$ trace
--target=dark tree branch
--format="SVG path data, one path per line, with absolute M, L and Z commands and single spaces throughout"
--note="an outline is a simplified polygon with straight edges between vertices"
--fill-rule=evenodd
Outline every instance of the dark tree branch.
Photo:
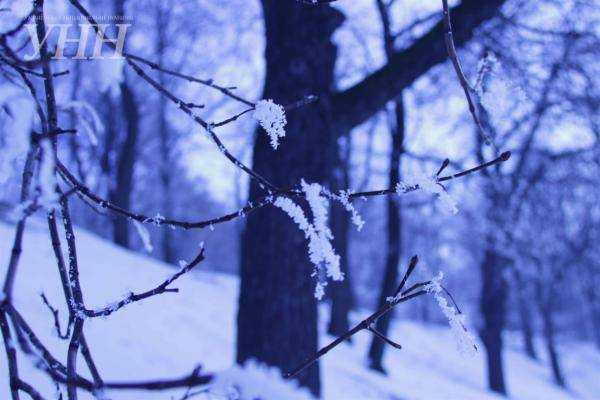
M 339 337 L 326 346 L 322 348 L 303 363 L 289 372 L 284 374 L 284 378 L 291 379 L 317 361 L 323 356 L 343 342 L 349 339 L 362 330 L 368 330 L 369 326 L 379 318 L 384 315 L 397 305 L 427 293 L 424 289 L 420 291 L 408 294 L 405 290 L 406 295 L 399 298 L 388 304 L 374 313 L 344 334 Z
M 350 129 L 365 121 L 384 107 L 387 102 L 395 98 L 401 91 L 409 86 L 419 77 L 423 75 L 433 67 L 447 60 L 447 53 L 443 39 L 445 30 L 443 22 L 439 22 L 431 30 L 416 41 L 409 47 L 394 54 L 387 64 L 350 88 L 333 95 L 333 115 L 332 120 L 337 121 L 343 127 L 342 131 Z M 462 46 L 472 38 L 476 29 L 495 15 L 506 0 L 491 0 L 483 2 L 476 0 L 464 0 L 457 7 L 453 8 L 452 13 L 455 24 L 453 35 L 456 46 Z
M 401 345 L 393 341 L 378 331 L 376 329 L 374 325 L 370 325 L 367 329 L 380 339 L 384 341 L 386 343 L 397 349 L 402 349 Z
M 72 380 L 67 380 L 67 367 L 55 358 L 47 348 L 42 343 L 32 329 L 17 310 L 11 305 L 7 303 L 7 310 L 14 324 L 19 326 L 25 333 L 28 339 L 37 351 L 30 354 L 40 359 L 44 365 L 41 369 L 47 373 L 53 379 L 64 384 L 70 384 L 74 386 L 91 392 L 104 389 L 129 389 L 134 390 L 138 389 L 147 390 L 163 390 L 177 388 L 194 387 L 207 384 L 212 380 L 212 375 L 200 374 L 200 368 L 195 369 L 188 375 L 181 378 L 168 379 L 148 381 L 126 382 L 106 382 L 99 386 L 78 375 Z
M 7 361 L 9 376 L 9 384 L 12 400 L 19 400 L 19 378 L 16 351 L 12 342 L 10 330 L 4 309 L 4 303 L 0 309 L 0 330 L 2 334 Z
M 429 282 L 421 283 L 401 292 L 404 285 L 418 262 L 418 258 L 415 254 L 411 259 L 406 273 L 402 281 L 397 290 L 400 295 L 396 295 L 388 303 L 342 335 L 321 349 L 311 356 L 303 363 L 284 375 L 287 380 L 292 378 L 317 361 L 323 356 L 343 342 L 349 339 L 357 333 L 363 330 L 367 330 L 379 336 L 384 341 L 397 348 L 401 348 L 401 346 L 392 341 L 383 335 L 380 334 L 372 328 L 375 322 L 381 317 L 386 314 L 397 305 L 404 302 L 427 293 L 426 289 L 414 293 L 414 289 L 427 285 Z

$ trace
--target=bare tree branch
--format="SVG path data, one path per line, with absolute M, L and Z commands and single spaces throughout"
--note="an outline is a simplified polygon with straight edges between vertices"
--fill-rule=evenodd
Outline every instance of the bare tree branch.
M 337 121 L 343 127 L 342 131 L 348 130 L 362 123 L 384 107 L 386 103 L 396 97 L 401 91 L 409 86 L 418 78 L 435 66 L 447 60 L 447 53 L 443 40 L 445 30 L 443 22 L 439 22 L 429 31 L 407 48 L 397 52 L 392 56 L 387 64 L 348 89 L 333 94 L 333 115 L 332 120 Z M 462 46 L 472 38 L 477 28 L 494 16 L 506 0 L 493 0 L 482 2 L 478 0 L 463 0 L 459 5 L 453 8 L 452 12 L 456 27 L 453 32 L 454 43 L 458 46 Z

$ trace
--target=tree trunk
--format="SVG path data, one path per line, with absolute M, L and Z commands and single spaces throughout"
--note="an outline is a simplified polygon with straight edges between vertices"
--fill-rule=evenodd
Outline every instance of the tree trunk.
M 513 274 L 515 278 L 516 286 L 517 305 L 519 314 L 520 324 L 524 348 L 527 355 L 534 360 L 538 359 L 533 340 L 533 330 L 531 321 L 532 317 L 526 295 L 526 288 L 522 278 L 518 270 L 514 267 Z
M 533 332 L 530 320 L 531 318 L 531 314 L 529 308 L 524 299 L 520 297 L 518 301 L 519 302 L 518 306 L 519 310 L 520 322 L 522 336 L 524 349 L 528 357 L 536 361 L 538 358 L 533 339 Z
M 115 186 L 110 190 L 109 195 L 110 201 L 126 209 L 131 209 L 131 197 L 133 190 L 133 176 L 135 164 L 137 156 L 136 147 L 139 130 L 139 109 L 133 92 L 128 82 L 126 74 L 120 85 L 121 97 L 121 106 L 123 111 L 125 127 L 125 137 L 120 147 L 120 151 L 117 156 L 116 165 Z M 113 223 L 113 239 L 115 243 L 127 248 L 130 248 L 129 231 L 129 220 L 122 218 L 114 218 Z M 114 7 L 116 16 L 124 16 L 124 0 L 115 0 Z
M 158 126 L 160 142 L 160 178 L 162 195 L 161 202 L 161 209 L 165 216 L 173 216 L 173 211 L 171 193 L 171 175 L 174 171 L 171 163 L 169 127 L 166 116 L 168 103 L 166 96 L 160 95 L 158 101 Z M 157 49 L 159 64 L 165 66 L 167 40 L 166 35 L 167 15 L 161 8 L 161 4 L 157 4 Z M 161 232 L 162 237 L 161 244 L 162 249 L 161 254 L 164 262 L 174 264 L 176 263 L 176 255 L 173 246 L 173 231 L 170 229 L 162 229 Z M 159 84 L 164 87 L 168 84 L 164 73 L 158 72 L 158 78 Z
M 538 308 L 543 322 L 543 333 L 554 382 L 561 387 L 565 387 L 566 383 L 562 371 L 558 354 L 555 343 L 555 330 L 553 316 L 553 312 L 554 308 L 553 299 L 556 298 L 556 293 L 553 289 L 555 282 L 549 281 L 543 282 L 539 277 L 536 283 L 536 292 Z
M 348 261 L 349 257 L 349 234 L 350 224 L 348 211 L 334 203 L 331 208 L 331 229 L 334 237 L 333 242 L 333 246 L 341 257 L 340 264 L 340 269 L 345 275 L 345 280 L 332 282 L 328 287 L 329 296 L 331 300 L 331 313 L 328 328 L 329 335 L 339 336 L 349 330 L 349 313 L 352 309 L 354 305 L 354 299 L 353 295 Z M 349 161 L 350 151 L 349 135 L 345 135 L 338 140 L 338 145 L 334 155 L 335 157 L 332 178 L 332 191 L 344 190 L 350 187 L 350 183 L 348 167 Z
M 600 349 L 600 307 L 599 307 L 592 305 L 592 310 L 591 323 L 593 327 L 593 335 L 595 343 L 597 348 Z
M 391 296 L 398 283 L 398 265 L 400 260 L 401 244 L 401 214 L 398 196 L 388 196 L 386 200 L 387 204 L 387 254 L 385 271 L 378 300 L 378 308 L 383 307 L 387 302 L 387 297 Z M 392 138 L 389 171 L 389 187 L 394 187 L 400 182 L 400 165 L 405 130 L 404 121 L 404 104 L 400 95 L 395 103 L 394 113 L 395 117 L 395 126 L 391 127 L 390 131 Z M 385 373 L 382 363 L 385 343 L 380 339 L 374 336 L 369 350 L 369 365 L 372 369 Z M 388 313 L 376 321 L 376 329 L 387 337 L 392 313 Z
M 503 274 L 504 270 L 503 259 L 493 249 L 490 243 L 485 253 L 484 259 L 481 265 L 482 283 L 482 287 L 480 301 L 480 307 L 483 318 L 483 326 L 480 332 L 481 339 L 485 347 L 487 358 L 488 383 L 490 390 L 506 395 L 507 391 L 505 386 L 502 353 L 503 347 L 502 334 L 505 324 L 506 308 L 507 285 Z
M 592 328 L 592 336 L 597 348 L 600 349 L 600 308 L 598 305 L 596 290 L 595 286 L 584 283 L 588 287 L 584 287 L 583 291 L 588 308 L 588 312 L 590 316 L 588 319 Z
M 136 159 L 136 146 L 139 129 L 139 109 L 133 94 L 126 80 L 121 85 L 121 97 L 126 130 L 124 141 L 121 146 L 120 153 L 117 159 L 116 168 L 115 186 L 110 193 L 110 201 L 126 209 L 131 209 L 131 197 L 133 189 L 133 176 Z M 115 218 L 113 224 L 113 238 L 115 243 L 127 248 L 130 248 L 129 231 L 129 220 L 122 218 Z
M 343 20 L 343 15 L 327 4 L 316 7 L 293 1 L 262 0 L 266 37 L 266 80 L 263 98 L 271 98 L 281 104 L 288 104 L 312 93 L 321 97 L 317 103 L 290 112 L 288 116 L 287 134 L 277 150 L 271 148 L 267 134 L 259 128 L 254 146 L 253 168 L 279 187 L 296 187 L 302 178 L 309 182 L 324 182 L 329 178 L 331 158 L 330 153 L 337 133 L 330 118 L 330 100 L 327 94 L 333 87 L 336 49 L 330 37 Z M 274 207 L 268 207 L 249 214 L 242 237 L 239 305 L 237 323 L 237 361 L 241 363 L 253 358 L 286 371 L 292 369 L 317 350 L 317 303 L 314 296 L 315 282 L 311 275 L 313 268 L 308 259 L 306 241 L 303 234 L 284 212 Z M 316 363 L 298 376 L 300 384 L 307 387 L 317 396 L 320 392 L 319 367 Z M 253 180 L 250 185 L 250 200 L 265 194 L 264 190 Z
M 550 364 L 554 381 L 559 387 L 565 387 L 566 383 L 562 371 L 558 354 L 555 343 L 555 332 L 552 312 L 550 308 L 546 306 L 546 309 L 542 311 L 542 315 L 544 322 L 544 336 L 548 353 L 550 360 Z

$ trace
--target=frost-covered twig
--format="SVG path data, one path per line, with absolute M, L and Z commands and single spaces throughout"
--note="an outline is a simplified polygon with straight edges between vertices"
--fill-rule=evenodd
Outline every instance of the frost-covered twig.
M 443 278 L 443 274 L 441 271 L 436 277 L 432 279 L 425 289 L 428 293 L 432 293 L 441 310 L 447 319 L 454 335 L 456 339 L 458 349 L 463 354 L 472 354 L 473 350 L 477 351 L 477 347 L 473 336 L 467 329 L 465 325 L 466 317 L 460 310 L 450 293 L 442 286 L 441 282 Z M 451 307 L 443 296 L 442 293 L 446 293 L 453 303 Z
M 448 0 L 442 0 L 444 32 L 444 37 L 448 54 L 452 63 L 460 84 L 467 100 L 469 111 L 477 127 L 477 128 L 487 144 L 495 147 L 492 139 L 487 132 L 479 116 L 479 106 L 473 96 L 474 91 L 464 74 L 455 46 L 453 36 L 452 26 L 448 2 Z
M 138 221 L 134 220 L 133 224 L 142 242 L 144 249 L 147 253 L 151 253 L 153 250 L 153 246 L 151 242 L 150 235 L 148 231 L 144 225 Z
M 285 378 L 290 379 L 294 377 L 317 361 L 323 356 L 343 342 L 349 339 L 357 333 L 364 330 L 377 334 L 370 329 L 377 320 L 390 311 L 397 305 L 427 293 L 426 289 L 416 290 L 426 286 L 430 282 L 424 282 L 416 284 L 405 290 L 402 290 L 418 262 L 418 256 L 413 256 L 410 261 L 407 271 L 396 292 L 398 295 L 394 296 L 387 304 L 327 345 L 319 350 L 314 354 L 310 356 L 307 360 L 284 375 Z M 385 336 L 385 341 L 391 345 L 393 343 L 397 349 L 401 346 Z
M 97 310 L 82 310 L 86 317 L 92 317 L 107 316 L 124 307 L 131 303 L 143 300 L 148 298 L 154 296 L 169 292 L 174 293 L 178 292 L 178 288 L 169 288 L 169 286 L 183 275 L 189 272 L 201 262 L 204 260 L 204 249 L 202 248 L 198 255 L 191 262 L 183 264 L 181 269 L 160 284 L 154 288 L 138 294 L 130 293 L 124 298 L 112 304 Z
M 422 173 L 413 175 L 413 177 L 406 181 L 398 184 L 397 189 L 399 193 L 404 193 L 411 188 L 418 188 L 430 194 L 437 196 L 444 209 L 447 213 L 454 214 L 458 214 L 458 209 L 456 201 L 449 195 L 445 187 L 440 183 L 438 175 L 447 165 L 446 161 L 438 171 L 437 175 L 428 176 Z
M 60 160 L 57 160 L 57 170 L 63 179 L 83 196 L 103 209 L 107 209 L 123 217 L 143 223 L 156 223 L 155 218 L 151 216 L 131 211 L 114 204 L 98 195 L 77 179 Z M 187 221 L 165 218 L 160 221 L 160 225 L 190 229 L 200 229 L 231 221 L 244 216 L 253 211 L 271 204 L 275 201 L 275 196 L 271 194 L 248 202 L 246 206 L 237 211 L 207 220 L 199 221 Z M 510 152 L 504 152 L 497 158 L 474 167 L 455 174 L 438 178 L 439 183 L 466 176 L 506 161 L 510 158 Z M 398 194 L 397 187 L 359 192 L 352 192 L 344 191 L 334 195 L 338 197 L 347 197 L 348 203 L 357 199 L 377 196 Z M 273 193 L 292 197 L 297 196 L 303 196 L 303 192 L 298 190 L 282 190 Z M 417 187 L 409 187 L 402 193 L 407 193 L 420 189 Z
M 149 223 L 186 229 L 193 229 L 204 228 L 230 221 L 248 214 L 248 213 L 272 203 L 274 199 L 272 196 L 266 196 L 256 200 L 248 202 L 246 206 L 237 211 L 212 219 L 199 221 L 185 221 L 166 218 L 162 218 L 159 222 L 155 217 L 131 211 L 118 206 L 96 194 L 84 184 L 80 181 L 59 161 L 57 161 L 57 168 L 59 173 L 63 179 L 80 193 L 102 209 L 107 209 L 123 217 L 143 223 Z
M 305 237 L 308 241 L 308 248 L 309 258 L 315 267 L 314 275 L 319 279 L 319 272 L 321 269 L 321 264 L 325 264 L 325 272 L 328 277 L 334 280 L 343 280 L 343 274 L 340 269 L 340 258 L 335 252 L 331 243 L 333 237 L 327 223 L 328 202 L 325 198 L 321 196 L 321 186 L 317 184 L 308 184 L 303 181 L 302 187 L 310 207 L 313 219 L 312 223 L 309 221 L 301 207 L 293 202 L 290 198 L 284 197 L 278 197 L 274 203 L 275 206 L 283 210 L 299 227 L 304 233 Z M 315 297 L 320 300 L 323 296 L 326 283 L 319 280 L 316 286 L 315 293 Z

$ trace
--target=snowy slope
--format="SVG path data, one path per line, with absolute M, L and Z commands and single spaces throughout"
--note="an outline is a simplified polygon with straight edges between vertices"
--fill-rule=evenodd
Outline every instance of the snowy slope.
M 101 373 L 106 380 L 142 380 L 186 375 L 200 362 L 209 371 L 225 370 L 233 364 L 237 281 L 234 277 L 202 271 L 201 265 L 196 273 L 185 276 L 175 285 L 181 289 L 180 294 L 167 294 L 131 305 L 108 318 L 86 321 L 86 333 Z M 322 364 L 325 399 L 473 399 L 496 398 L 484 390 L 483 356 L 479 354 L 474 358 L 464 359 L 458 354 L 449 330 L 439 327 L 420 325 L 406 321 L 395 324 L 393 336 L 405 347 L 400 351 L 387 351 L 386 365 L 390 371 L 389 377 L 369 372 L 364 366 L 365 349 L 370 337 L 360 333 L 352 345 L 342 345 L 326 356 Z M 172 273 L 172 269 L 156 261 L 118 248 L 80 229 L 77 235 L 82 281 L 88 307 L 99 307 L 120 298 L 130 290 L 137 291 L 152 287 Z M 60 306 L 61 316 L 65 315 L 58 275 L 44 222 L 32 219 L 25 236 L 24 250 L 17 280 L 16 305 L 49 347 L 64 358 L 67 345 L 53 333 L 51 315 L 42 303 L 39 294 L 43 291 L 55 306 Z M 515 399 L 533 399 L 600 398 L 600 354 L 589 345 L 578 343 L 563 344 L 564 367 L 571 389 L 565 392 L 552 385 L 549 371 L 545 364 L 531 362 L 514 347 L 506 353 L 508 387 Z M 47 378 L 32 367 L 30 359 L 20 358 L 20 368 L 25 379 L 44 390 L 49 398 L 53 398 L 53 386 Z M 0 222 L 0 258 L 2 275 L 7 264 L 13 232 L 12 226 Z M 176 393 L 111 393 L 111 399 L 169 399 Z M 0 358 L 0 400 L 8 397 L 6 362 L 2 351 Z M 331 339 L 324 335 L 321 342 Z

